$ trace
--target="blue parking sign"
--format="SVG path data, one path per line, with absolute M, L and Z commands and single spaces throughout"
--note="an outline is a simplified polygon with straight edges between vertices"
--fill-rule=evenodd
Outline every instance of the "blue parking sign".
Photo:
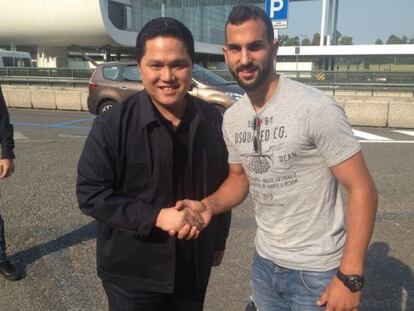
M 273 24 L 275 28 L 283 28 L 287 26 L 288 8 L 288 0 L 266 0 L 266 12 L 272 21 Z

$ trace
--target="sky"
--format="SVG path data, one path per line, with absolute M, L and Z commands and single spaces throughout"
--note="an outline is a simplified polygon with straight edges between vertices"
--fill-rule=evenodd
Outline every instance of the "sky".
M 414 0 L 339 0 L 338 23 L 338 30 L 341 34 L 353 37 L 353 44 L 373 44 L 377 38 L 382 39 L 384 43 L 392 33 L 400 37 L 404 35 L 410 38 L 414 38 Z M 322 0 L 317 0 L 313 1 L 289 2 L 288 19 L 288 29 L 279 29 L 279 34 L 287 34 L 290 36 L 299 36 L 301 41 L 305 37 L 312 39 L 314 33 L 320 33 L 321 15 Z

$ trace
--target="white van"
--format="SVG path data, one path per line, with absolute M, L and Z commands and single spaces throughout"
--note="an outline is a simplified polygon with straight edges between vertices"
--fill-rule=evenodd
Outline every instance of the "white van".
M 32 67 L 31 57 L 30 53 L 26 52 L 11 51 L 3 50 L 0 49 L 0 68 L 5 67 Z

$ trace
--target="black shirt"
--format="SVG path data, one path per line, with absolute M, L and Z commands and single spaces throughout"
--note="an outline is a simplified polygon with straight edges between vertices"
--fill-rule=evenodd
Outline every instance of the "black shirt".
M 146 92 L 141 91 L 121 104 L 98 116 L 95 121 L 87 140 L 78 165 L 77 196 L 82 212 L 98 219 L 97 240 L 97 262 L 98 274 L 103 280 L 116 285 L 121 284 L 129 288 L 168 293 L 174 292 L 177 253 L 175 238 L 170 238 L 167 233 L 153 226 L 161 208 L 174 206 L 176 200 L 183 193 L 190 199 L 199 200 L 215 191 L 228 175 L 227 153 L 221 131 L 222 116 L 214 107 L 191 96 L 186 97 L 195 114 L 188 121 L 188 141 L 184 130 L 176 137 L 188 142 L 188 147 L 177 147 L 175 156 L 171 135 L 154 112 L 153 106 Z M 215 250 L 224 250 L 230 223 L 230 213 L 214 216 L 207 228 L 201 232 L 194 244 L 193 260 L 198 276 L 208 276 Z M 184 175 L 173 173 L 178 168 L 173 163 L 178 154 L 184 153 L 183 149 L 188 149 L 187 160 L 178 165 L 185 166 Z M 175 178 L 181 186 L 174 187 L 172 182 Z M 191 282 L 191 286 L 197 286 L 195 282 Z M 188 269 L 183 270 L 193 275 Z

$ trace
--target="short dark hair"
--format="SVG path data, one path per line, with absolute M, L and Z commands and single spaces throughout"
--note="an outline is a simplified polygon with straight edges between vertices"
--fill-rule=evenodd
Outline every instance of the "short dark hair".
M 191 59 L 194 64 L 194 42 L 193 37 L 190 30 L 182 23 L 176 19 L 168 17 L 161 17 L 152 20 L 145 24 L 139 33 L 136 40 L 136 58 L 139 64 L 145 52 L 145 46 L 147 41 L 154 38 L 159 37 L 171 37 L 180 40 L 184 44 Z
M 226 29 L 229 24 L 236 25 L 240 25 L 245 22 L 252 19 L 257 20 L 261 20 L 265 25 L 267 38 L 270 43 L 274 41 L 274 32 L 272 23 L 270 19 L 264 10 L 257 6 L 251 5 L 238 5 L 233 8 L 228 17 L 226 24 Z M 227 33 L 226 35 L 226 41 L 227 39 Z

